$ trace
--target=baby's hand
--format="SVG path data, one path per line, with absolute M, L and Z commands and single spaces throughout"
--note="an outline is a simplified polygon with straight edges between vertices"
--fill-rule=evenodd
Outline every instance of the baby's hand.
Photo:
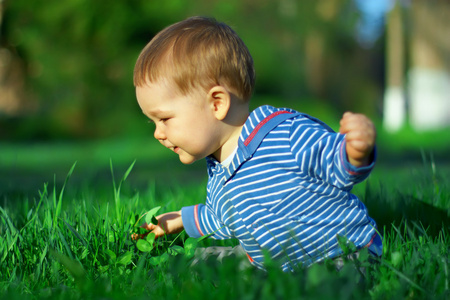
M 345 138 L 346 142 L 346 152 L 350 163 L 357 167 L 369 165 L 372 152 L 375 145 L 376 131 L 372 122 L 369 118 L 362 114 L 357 114 L 349 112 L 345 112 L 340 122 L 340 127 L 339 132 L 342 134 L 346 134 Z
M 135 240 L 145 238 L 145 236 L 152 232 L 154 233 L 156 238 L 157 238 L 166 234 L 170 234 L 177 233 L 181 232 L 184 228 L 182 223 L 181 212 L 170 212 L 158 216 L 155 218 L 159 221 L 157 225 L 144 223 L 141 227 L 149 231 L 143 234 L 131 234 L 131 238 Z
M 133 240 L 144 239 L 151 231 L 152 230 L 147 223 L 143 223 L 140 227 L 145 229 L 149 231 L 145 233 L 135 233 L 131 234 L 131 237 Z M 155 225 L 151 224 L 149 225 L 153 225 L 153 226 Z

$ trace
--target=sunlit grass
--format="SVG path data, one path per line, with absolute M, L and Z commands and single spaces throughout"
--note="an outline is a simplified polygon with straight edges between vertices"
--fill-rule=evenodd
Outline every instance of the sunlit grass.
M 357 262 L 347 261 L 343 269 L 338 273 L 330 262 L 286 274 L 270 264 L 266 273 L 251 268 L 240 270 L 239 260 L 230 259 L 221 264 L 214 260 L 202 262 L 194 267 L 190 266 L 190 259 L 181 253 L 187 237 L 184 233 L 160 239 L 149 253 L 140 252 L 129 236 L 137 218 L 153 207 L 161 206 L 161 212 L 177 210 L 184 205 L 191 205 L 203 201 L 205 193 L 203 184 L 191 185 L 161 185 L 154 183 L 142 189 L 133 188 L 127 181 L 133 172 L 130 166 L 119 173 L 112 165 L 115 176 L 111 176 L 109 189 L 97 189 L 87 186 L 77 189 L 70 189 L 72 177 L 77 173 L 77 166 L 70 170 L 64 185 L 42 184 L 37 197 L 22 199 L 18 202 L 13 199 L 4 199 L 0 214 L 0 292 L 5 298 L 66 298 L 70 299 L 101 298 L 138 298 L 161 297 L 165 298 L 228 299 L 246 298 L 257 299 L 291 299 L 300 297 L 318 299 L 346 299 L 350 297 L 362 299 L 445 299 L 448 295 L 449 273 L 449 238 L 448 218 L 445 214 L 433 216 L 441 221 L 441 226 L 431 233 L 427 228 L 427 224 L 411 215 L 403 215 L 395 202 L 407 200 L 410 194 L 418 196 L 418 186 L 431 187 L 422 191 L 421 199 L 431 202 L 435 192 L 433 185 L 438 184 L 444 187 L 441 191 L 448 200 L 450 192 L 442 177 L 437 183 L 427 177 L 414 179 L 417 184 L 391 195 L 396 183 L 369 180 L 360 196 L 376 218 L 385 215 L 391 217 L 379 228 L 384 237 L 384 255 L 378 263 L 369 263 L 366 253 Z M 205 239 L 201 245 L 235 245 L 233 241 L 217 243 Z M 408 210 L 423 209 L 416 202 L 410 201 Z M 366 267 L 363 275 L 356 266 Z M 6 194 L 3 198 L 14 197 Z

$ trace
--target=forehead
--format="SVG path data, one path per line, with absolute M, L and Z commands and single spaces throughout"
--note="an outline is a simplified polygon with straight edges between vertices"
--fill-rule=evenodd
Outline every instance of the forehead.
M 179 96 L 178 88 L 174 84 L 164 80 L 160 80 L 156 82 L 150 82 L 148 81 L 144 84 L 136 87 L 136 96 L 139 102 L 144 101 L 148 101 L 155 102 L 159 100 L 168 100 Z
M 186 109 L 190 106 L 195 106 L 204 105 L 204 100 L 207 93 L 202 89 L 191 89 L 187 94 L 182 92 L 174 82 L 170 80 L 159 80 L 155 82 L 147 81 L 144 85 L 136 86 L 136 96 L 140 107 L 144 114 L 148 116 L 157 116 L 165 112 L 182 110 Z
M 148 115 L 147 116 L 156 114 L 171 107 L 171 99 L 174 99 L 175 94 L 173 90 L 170 86 L 166 84 L 161 82 L 153 83 L 147 82 L 146 84 L 136 87 L 136 97 L 140 107 L 144 114 Z

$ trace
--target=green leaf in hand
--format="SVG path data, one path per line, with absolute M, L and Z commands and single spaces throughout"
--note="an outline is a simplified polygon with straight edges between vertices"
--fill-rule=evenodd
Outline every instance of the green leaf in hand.
M 145 220 L 147 224 L 151 224 L 149 223 L 156 225 L 158 224 L 158 221 L 155 216 L 160 209 L 161 207 L 161 205 L 150 210 L 146 213 Z

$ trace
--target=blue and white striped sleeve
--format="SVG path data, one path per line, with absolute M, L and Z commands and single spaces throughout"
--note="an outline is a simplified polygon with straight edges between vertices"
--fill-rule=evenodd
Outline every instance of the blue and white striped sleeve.
M 319 179 L 339 188 L 351 188 L 353 185 L 362 181 L 368 176 L 374 165 L 374 158 L 369 166 L 362 167 L 356 167 L 350 164 L 347 157 L 346 150 L 345 135 L 334 132 L 319 122 L 302 116 L 302 117 L 292 120 L 292 124 L 290 136 L 291 150 L 294 155 L 297 162 L 303 172 L 310 177 Z
M 186 232 L 190 237 L 198 238 L 202 236 L 207 235 L 214 239 L 229 239 L 234 237 L 230 232 L 227 227 L 222 224 L 208 208 L 206 205 L 198 204 L 193 206 L 183 207 L 181 212 L 183 225 Z

